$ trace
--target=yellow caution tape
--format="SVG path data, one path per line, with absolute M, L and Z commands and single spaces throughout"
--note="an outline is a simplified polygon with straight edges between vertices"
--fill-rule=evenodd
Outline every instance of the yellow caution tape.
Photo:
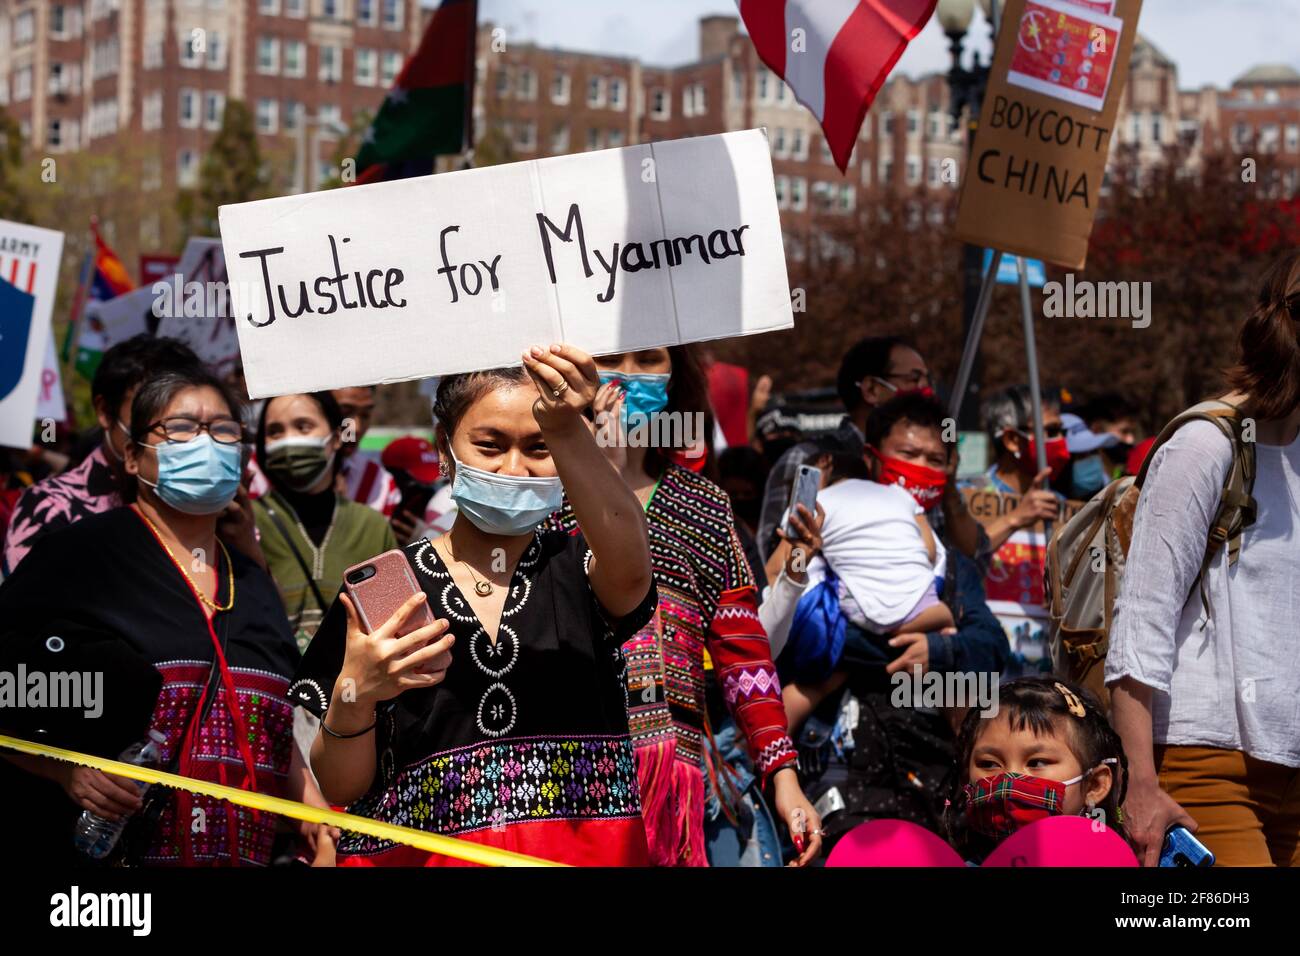
M 566 865 L 543 859 L 328 809 L 314 807 L 298 802 L 177 775 L 145 767 L 0 735 L 0 746 L 27 754 L 55 759 L 90 767 L 107 773 L 216 798 L 246 807 L 308 822 L 328 825 L 482 865 L 511 867 L 532 866 L 548 867 Z

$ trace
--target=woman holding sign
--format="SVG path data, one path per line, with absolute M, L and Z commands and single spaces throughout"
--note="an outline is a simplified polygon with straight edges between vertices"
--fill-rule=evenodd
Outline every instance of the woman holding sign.
M 735 530 L 729 498 L 714 482 L 671 459 L 685 451 L 704 453 L 693 438 L 702 433 L 708 401 L 704 374 L 688 345 L 597 357 L 602 386 L 595 403 L 597 438 L 644 510 L 660 600 L 656 613 L 627 642 L 629 710 L 652 862 L 664 866 L 706 866 L 704 833 L 705 769 L 702 741 L 707 733 L 706 678 L 710 668 L 766 788 L 769 784 L 778 816 L 787 823 L 802 866 L 817 855 L 821 842 L 820 820 L 800 789 L 795 769 L 796 753 L 789 735 L 767 636 L 757 614 L 757 589 Z M 582 511 L 572 499 L 559 519 L 571 533 L 587 527 Z
M 435 542 L 421 539 L 403 552 L 421 589 L 388 621 L 365 634 L 349 596 L 336 600 L 307 652 L 289 696 L 323 719 L 310 759 L 325 796 L 354 813 L 560 862 L 588 865 L 645 865 L 647 850 L 628 723 L 622 643 L 649 619 L 657 602 L 644 521 L 635 497 L 602 456 L 584 416 L 600 385 L 592 357 L 569 345 L 525 353 L 523 367 L 444 377 L 434 407 L 440 455 L 451 465 L 458 515 L 450 531 Z M 378 839 L 345 833 L 338 847 L 339 865 L 443 865 L 456 861 Z M 579 538 L 538 528 L 567 493 L 586 533 Z M 426 603 L 436 620 L 399 638 L 404 623 Z

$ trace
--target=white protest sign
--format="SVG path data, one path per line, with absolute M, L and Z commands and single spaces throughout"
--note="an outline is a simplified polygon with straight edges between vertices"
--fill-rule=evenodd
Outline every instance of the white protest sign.
M 0 445 L 23 448 L 30 447 L 48 342 L 51 332 L 51 315 L 55 300 L 64 236 L 61 232 L 0 220 L 0 305 Z
M 61 376 L 54 343 L 54 337 L 51 333 L 47 338 L 46 353 L 42 371 L 35 417 L 38 422 L 49 420 L 56 422 L 65 422 L 67 415 L 66 403 L 61 381 Z
M 221 207 L 220 222 L 246 379 L 251 397 L 407 380 L 514 364 L 528 345 L 567 341 L 596 355 L 791 328 L 793 317 L 767 137 L 760 129 L 482 168 Z
M 85 313 L 88 327 L 95 328 L 100 335 L 96 350 L 103 351 L 138 334 L 153 332 L 157 322 L 152 313 L 156 295 L 149 287 L 142 287 L 107 300 L 91 301 L 86 304 Z
M 223 377 L 235 369 L 240 361 L 239 346 L 227 292 L 228 277 L 221 240 L 208 238 L 190 238 L 172 275 L 149 286 L 154 302 L 154 314 L 159 318 L 156 335 L 179 339 L 191 347 L 203 362 Z

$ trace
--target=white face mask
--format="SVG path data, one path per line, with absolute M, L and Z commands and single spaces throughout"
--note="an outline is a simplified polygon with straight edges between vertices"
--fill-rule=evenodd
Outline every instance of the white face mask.
M 459 510 L 484 533 L 506 536 L 517 536 L 530 532 L 543 520 L 562 506 L 564 491 L 559 477 L 522 477 L 506 476 L 465 465 L 452 453 L 455 471 L 451 494 Z

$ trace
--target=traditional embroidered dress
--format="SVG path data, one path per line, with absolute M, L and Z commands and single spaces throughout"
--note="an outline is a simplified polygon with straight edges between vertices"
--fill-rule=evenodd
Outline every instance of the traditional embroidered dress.
M 116 635 L 162 674 L 162 686 L 148 727 L 164 734 L 163 767 L 188 776 L 284 797 L 292 749 L 292 710 L 285 693 L 300 658 L 272 580 L 257 565 L 232 550 L 230 565 L 219 555 L 217 605 L 229 603 L 232 567 L 235 597 L 231 610 L 214 613 L 211 629 L 194 592 L 143 519 L 131 508 L 117 508 L 42 538 L 0 588 L 0 624 L 5 634 L 23 635 L 55 615 L 73 624 Z M 165 790 L 166 801 L 155 826 L 131 852 L 132 861 L 149 865 L 269 864 L 277 817 L 206 797 Z M 59 831 L 49 838 L 71 844 L 71 826 L 80 812 L 59 788 L 40 790 L 43 782 L 28 775 L 23 791 L 58 803 Z M 112 719 L 113 698 L 107 697 L 105 719 Z
M 648 860 L 628 719 L 622 642 L 650 618 L 658 595 L 652 585 L 638 609 L 620 620 L 608 622 L 586 577 L 590 552 L 582 538 L 538 531 L 515 567 L 494 645 L 428 539 L 404 548 L 436 618 L 446 618 L 456 639 L 445 681 L 433 688 L 407 691 L 378 707 L 376 776 L 368 792 L 347 808 L 352 813 L 565 863 L 581 865 L 645 865 Z M 289 694 L 294 702 L 323 717 L 343 661 L 346 637 L 345 611 L 336 601 L 311 643 Z M 338 865 L 454 865 L 460 861 L 346 831 L 338 845 Z
M 744 737 L 764 783 L 778 769 L 798 759 L 788 732 L 779 684 L 765 632 L 757 616 L 757 590 L 733 524 L 729 499 L 716 483 L 672 463 L 665 470 L 645 509 L 659 604 L 652 620 L 623 645 L 627 666 L 629 724 L 635 747 L 651 861 L 656 865 L 707 865 L 703 832 L 704 796 L 705 658 L 707 653 L 726 703 Z M 569 505 L 552 520 L 576 534 L 576 520 Z

